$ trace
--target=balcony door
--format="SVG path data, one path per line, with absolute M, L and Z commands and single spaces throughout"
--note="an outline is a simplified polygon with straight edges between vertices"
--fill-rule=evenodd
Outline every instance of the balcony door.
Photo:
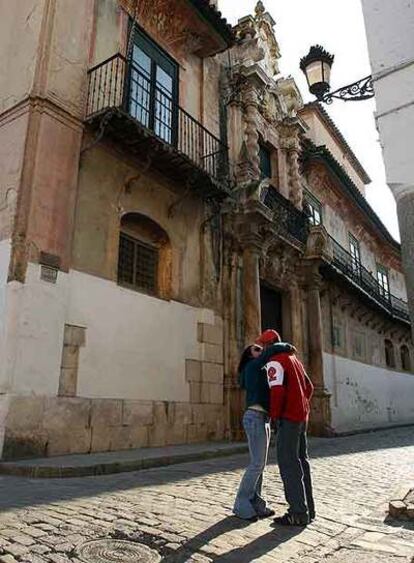
M 137 31 L 135 35 L 130 72 L 129 103 L 129 113 L 138 121 L 151 130 L 164 141 L 170 144 L 175 144 L 177 137 L 177 109 L 178 87 L 178 68 L 176 63 L 159 47 L 141 31 Z
M 277 330 L 281 336 L 283 332 L 282 311 L 282 294 L 266 285 L 261 283 L 260 288 L 261 310 L 261 327 L 263 331 L 270 328 Z

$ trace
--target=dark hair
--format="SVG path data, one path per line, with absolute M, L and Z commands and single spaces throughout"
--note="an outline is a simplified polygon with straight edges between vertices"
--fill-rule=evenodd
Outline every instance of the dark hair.
M 248 345 L 250 346 L 246 347 L 241 356 L 238 367 L 238 373 L 240 374 L 243 370 L 248 362 L 253 358 L 252 356 L 251 349 L 252 345 Z

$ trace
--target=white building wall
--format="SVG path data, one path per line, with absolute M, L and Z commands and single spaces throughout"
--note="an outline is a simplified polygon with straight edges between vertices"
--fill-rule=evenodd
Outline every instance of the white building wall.
M 89 397 L 105 397 L 154 400 L 189 401 L 189 387 L 185 379 L 185 359 L 197 359 L 199 355 L 199 344 L 197 340 L 197 322 L 214 323 L 214 312 L 195 308 L 178 302 L 161 300 L 119 286 L 114 282 L 72 271 L 70 283 L 70 303 L 67 319 L 67 323 L 86 327 L 86 345 L 80 352 L 78 395 Z
M 400 227 L 403 263 L 407 285 L 407 290 L 412 322 L 414 318 L 414 234 L 412 220 L 414 209 L 414 160 L 413 156 L 414 134 L 414 0 L 362 0 L 363 10 L 377 106 L 376 119 L 383 151 L 387 182 L 396 200 Z
M 2 380 L 1 373 L 2 371 L 1 366 L 4 365 L 5 357 L 4 359 L 5 350 L 4 346 L 5 338 L 6 299 L 7 280 L 11 249 L 10 240 L 0 241 L 0 393 L 2 392 Z
M 7 361 L 3 363 L 0 380 L 6 390 L 13 394 L 55 396 L 58 391 L 62 355 L 64 324 L 86 327 L 86 345 L 80 349 L 78 376 L 78 396 L 93 398 L 119 398 L 189 402 L 189 386 L 185 379 L 185 359 L 199 359 L 202 351 L 197 339 L 197 326 L 199 322 L 214 324 L 214 312 L 193 307 L 177 302 L 158 299 L 130 290 L 119 287 L 116 283 L 74 271 L 67 274 L 59 272 L 56 284 L 40 280 L 40 265 L 29 264 L 26 283 L 9 283 L 6 312 L 8 331 Z
M 324 374 L 326 387 L 332 395 L 331 403 L 332 417 L 332 428 L 339 433 L 409 423 L 414 423 L 414 375 L 385 369 L 377 366 L 373 366 L 324 352 Z

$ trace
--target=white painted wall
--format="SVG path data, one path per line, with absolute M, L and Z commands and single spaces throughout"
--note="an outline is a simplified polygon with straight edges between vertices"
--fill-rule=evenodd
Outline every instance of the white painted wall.
M 376 104 L 377 108 L 376 117 L 383 149 L 387 180 L 397 200 L 404 194 L 414 190 L 414 160 L 412 154 L 412 148 L 414 144 L 414 39 L 414 0 L 362 0 L 369 52 L 374 81 Z
M 29 264 L 27 272 L 26 283 L 12 282 L 8 284 L 7 289 L 5 344 L 6 356 L 0 380 L 9 392 L 21 394 L 53 395 L 57 393 L 61 360 L 64 325 L 68 299 L 68 275 L 59 272 L 57 283 L 53 284 L 40 280 L 40 265 Z
M 5 337 L 6 300 L 6 289 L 7 279 L 10 257 L 11 246 L 10 245 L 10 240 L 0 241 L 0 373 L 1 375 L 1 366 L 4 365 L 4 355 L 5 351 L 4 347 Z M 0 393 L 2 392 L 2 378 L 0 374 Z
M 132 290 L 119 287 L 116 283 L 73 271 L 70 282 L 70 305 L 66 322 L 87 327 L 86 338 L 86 347 L 81 349 L 79 371 L 79 395 L 90 397 L 106 397 L 156 400 L 189 401 L 189 387 L 185 380 L 185 359 L 199 358 L 199 345 L 197 341 L 197 322 L 214 323 L 214 312 L 195 308 L 181 303 L 153 298 Z
M 0 382 L 5 390 L 19 394 L 56 395 L 58 388 L 65 323 L 86 327 L 86 346 L 80 350 L 78 389 L 78 395 L 88 397 L 181 401 L 189 401 L 189 386 L 185 379 L 185 359 L 199 359 L 201 349 L 197 339 L 197 323 L 202 322 L 214 324 L 214 312 L 189 306 L 178 302 L 161 300 L 130 290 L 119 287 L 116 283 L 74 271 L 69 274 L 59 272 L 56 285 L 40 280 L 40 266 L 29 264 L 26 284 L 14 282 L 8 285 L 6 314 L 8 318 L 6 335 L 7 357 L 0 370 Z
M 332 395 L 331 401 L 332 419 L 332 426 L 336 432 L 343 432 L 408 423 L 414 423 L 414 375 L 387 370 L 383 368 L 369 365 L 335 355 L 324 353 L 324 368 L 325 384 L 328 390 Z

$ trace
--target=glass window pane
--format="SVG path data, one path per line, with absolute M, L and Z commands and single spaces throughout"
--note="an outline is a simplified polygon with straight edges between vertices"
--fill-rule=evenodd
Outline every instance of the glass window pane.
M 149 56 L 143 52 L 141 48 L 134 44 L 132 58 L 134 65 L 138 67 L 138 68 L 145 76 L 149 78 L 151 74 L 151 60 Z
M 173 90 L 173 77 L 168 74 L 161 68 L 157 65 L 156 72 L 156 81 L 157 85 L 161 90 L 167 94 L 172 94 Z
M 260 165 L 261 177 L 264 178 L 271 178 L 272 176 L 271 163 L 271 158 L 270 151 L 266 148 L 260 145 L 259 150 Z

